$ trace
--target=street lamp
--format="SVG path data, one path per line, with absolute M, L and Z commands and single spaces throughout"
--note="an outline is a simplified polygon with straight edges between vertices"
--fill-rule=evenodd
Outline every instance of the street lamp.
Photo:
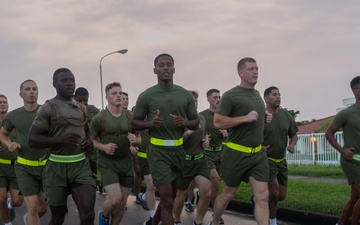
M 102 109 L 104 109 L 103 91 L 102 73 L 102 67 L 101 63 L 104 58 L 112 54 L 113 54 L 117 53 L 126 54 L 128 50 L 126 49 L 120 49 L 122 50 L 115 51 L 107 54 L 103 56 L 100 60 L 100 77 L 101 93 L 101 97 Z

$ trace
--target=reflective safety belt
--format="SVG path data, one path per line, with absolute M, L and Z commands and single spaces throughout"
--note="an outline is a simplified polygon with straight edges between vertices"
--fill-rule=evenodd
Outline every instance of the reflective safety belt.
M 277 163 L 281 162 L 286 158 L 278 159 L 277 159 L 269 157 L 267 158 L 272 161 Z
M 360 154 L 354 154 L 353 159 L 357 161 L 360 161 Z
M 17 156 L 17 163 L 24 165 L 31 166 L 44 166 L 46 164 L 47 160 L 48 159 L 41 160 L 43 161 L 34 160 L 30 160 Z
M 137 156 L 143 158 L 147 158 L 147 154 L 144 152 L 137 152 Z
M 177 140 L 165 140 L 152 137 L 150 139 L 150 143 L 157 146 L 181 146 L 183 143 L 183 138 L 181 138 Z
M 222 150 L 222 146 L 218 146 L 216 147 L 212 147 L 204 148 L 205 150 L 210 151 L 221 151 Z
M 51 153 L 49 159 L 50 161 L 62 163 L 69 163 L 78 162 L 86 159 L 85 154 L 83 153 L 78 154 L 74 155 L 58 155 Z
M 0 164 L 10 165 L 14 165 L 15 161 L 16 160 L 12 160 L 4 159 L 0 158 Z
M 234 150 L 246 153 L 256 153 L 260 151 L 261 149 L 262 151 L 262 145 L 260 144 L 259 146 L 252 148 L 253 147 L 248 147 L 237 144 L 230 142 L 226 142 L 225 145 L 230 148 Z
M 193 155 L 186 155 L 185 160 L 199 160 L 199 159 L 203 158 L 204 154 L 202 152 L 201 154 Z

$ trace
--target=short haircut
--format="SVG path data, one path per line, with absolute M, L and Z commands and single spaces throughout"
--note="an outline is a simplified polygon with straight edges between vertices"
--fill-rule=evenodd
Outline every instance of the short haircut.
M 272 90 L 275 90 L 273 89 L 278 90 L 279 90 L 277 87 L 273 86 L 269 87 L 264 91 L 264 97 L 267 96 L 269 96 L 271 94 Z
M 221 92 L 217 89 L 211 89 L 209 90 L 208 90 L 206 94 L 207 98 L 208 98 L 214 93 L 219 93 Z
M 23 85 L 28 82 L 34 82 L 36 85 L 36 82 L 30 79 L 26 79 L 28 80 L 23 81 L 20 86 L 20 91 L 22 91 Z
M 360 76 L 357 76 L 351 80 L 350 87 L 353 89 L 358 88 L 358 86 L 360 83 Z
M 0 97 L 8 99 L 7 98 L 5 95 L 1 94 L 0 93 Z
M 128 97 L 128 93 L 124 92 L 122 92 L 122 94 Z
M 170 57 L 173 64 L 174 64 L 174 60 L 172 56 L 166 53 L 163 53 L 159 55 L 155 58 L 154 63 L 155 68 L 157 64 L 160 57 L 165 56 L 166 56 Z
M 105 89 L 105 93 L 109 92 L 107 91 L 114 87 L 120 87 L 121 89 L 121 86 L 119 82 L 111 82 L 113 83 L 108 83 L 110 84 L 106 85 Z
M 71 72 L 69 69 L 65 68 L 60 68 L 56 70 L 53 75 L 53 82 L 54 84 L 57 80 L 59 75 L 64 72 Z
M 246 62 L 249 62 L 256 63 L 255 59 L 248 57 L 244 57 L 246 58 L 243 58 L 239 61 L 237 65 L 237 69 L 238 71 L 244 69 L 245 67 Z
M 76 89 L 74 97 L 75 95 L 75 97 L 78 96 L 89 96 L 89 93 L 87 89 L 83 87 L 80 87 Z
M 189 92 L 194 96 L 192 97 L 198 98 L 199 95 L 197 91 L 193 90 L 189 90 Z

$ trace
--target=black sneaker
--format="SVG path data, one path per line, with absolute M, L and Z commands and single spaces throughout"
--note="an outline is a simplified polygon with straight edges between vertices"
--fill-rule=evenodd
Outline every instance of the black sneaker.
M 143 225 L 152 225 L 152 217 L 150 217 L 150 219 L 144 222 Z

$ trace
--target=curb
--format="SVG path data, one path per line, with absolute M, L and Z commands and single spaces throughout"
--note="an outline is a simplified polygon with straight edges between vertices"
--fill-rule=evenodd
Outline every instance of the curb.
M 323 214 L 311 212 L 296 210 L 287 208 L 283 208 L 279 207 L 277 214 L 277 219 L 281 220 L 300 224 L 313 225 L 329 225 L 336 224 L 339 218 L 339 217 Z M 249 214 L 253 214 L 253 204 L 251 203 L 233 200 L 228 204 L 227 210 L 242 213 Z

